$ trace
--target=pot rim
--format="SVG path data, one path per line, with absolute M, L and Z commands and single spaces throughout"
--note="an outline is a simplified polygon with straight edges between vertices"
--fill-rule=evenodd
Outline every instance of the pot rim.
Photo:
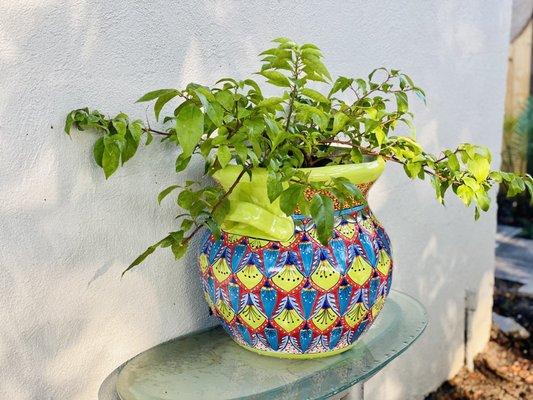
M 298 170 L 309 173 L 309 180 L 316 182 L 320 181 L 324 182 L 336 177 L 345 177 L 355 184 L 369 183 L 374 182 L 380 177 L 383 172 L 386 163 L 382 156 L 378 156 L 375 160 L 356 163 L 321 166 L 321 167 L 298 168 Z M 217 171 L 213 175 L 214 179 L 221 183 L 223 176 L 228 174 L 235 177 L 242 171 L 243 166 L 231 164 Z M 260 167 L 252 168 L 253 175 L 258 176 L 266 176 L 267 172 L 266 168 Z M 250 176 L 246 175 L 242 178 L 246 181 L 251 181 Z

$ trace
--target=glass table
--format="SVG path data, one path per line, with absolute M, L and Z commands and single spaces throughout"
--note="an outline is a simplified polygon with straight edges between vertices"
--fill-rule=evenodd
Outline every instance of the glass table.
M 356 384 L 361 391 L 363 382 L 375 374 L 409 347 L 421 334 L 427 325 L 427 315 L 423 306 L 416 300 L 400 292 L 391 291 L 380 316 L 372 327 L 357 342 L 353 348 L 341 354 L 327 358 L 306 360 L 279 359 L 257 355 L 240 347 L 219 327 L 214 328 L 177 338 L 154 347 L 133 358 L 114 371 L 103 384 L 99 394 L 99 400 L 171 400 L 200 399 L 204 400 L 241 399 L 327 399 L 346 392 Z

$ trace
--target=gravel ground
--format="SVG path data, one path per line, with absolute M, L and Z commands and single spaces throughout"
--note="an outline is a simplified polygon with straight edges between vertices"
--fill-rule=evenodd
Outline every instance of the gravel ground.
M 425 400 L 507 400 L 522 399 L 533 400 L 533 364 L 532 359 L 533 339 L 533 298 L 517 293 L 521 285 L 500 279 L 496 279 L 494 298 L 494 311 L 501 315 L 512 317 L 529 331 L 530 339 L 515 339 L 502 333 L 497 327 L 493 326 L 491 333 L 491 339 L 485 350 L 475 358 L 475 370 L 471 372 L 465 368 L 456 376 L 442 385 L 438 390 L 428 395 Z

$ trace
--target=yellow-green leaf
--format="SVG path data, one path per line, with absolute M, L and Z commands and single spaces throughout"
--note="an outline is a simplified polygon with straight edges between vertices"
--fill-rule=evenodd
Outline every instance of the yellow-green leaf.
M 488 176 L 490 172 L 490 164 L 488 160 L 479 155 L 474 155 L 474 157 L 468 160 L 467 165 L 470 171 L 474 176 L 478 182 L 484 181 Z
M 203 133 L 204 115 L 200 109 L 193 103 L 187 103 L 180 111 L 176 118 L 176 133 L 178 141 L 182 148 L 184 156 L 187 157 L 192 154 Z
M 322 103 L 328 104 L 330 103 L 329 99 L 319 92 L 315 90 L 308 88 L 302 88 L 300 92 L 307 97 L 317 102 Z
M 342 112 L 338 112 L 334 114 L 333 123 L 333 133 L 335 134 L 342 130 L 350 119 L 347 115 Z

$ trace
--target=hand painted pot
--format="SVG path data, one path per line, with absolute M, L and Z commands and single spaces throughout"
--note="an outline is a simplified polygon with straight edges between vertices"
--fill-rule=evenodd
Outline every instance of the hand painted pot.
M 311 218 L 297 214 L 287 217 L 279 209 L 279 204 L 269 202 L 266 193 L 266 171 L 256 170 L 251 181 L 248 176 L 234 190 L 230 196 L 230 212 L 222 227 L 222 235 L 218 239 L 208 232 L 202 244 L 199 262 L 206 299 L 212 312 L 218 317 L 227 332 L 240 346 L 263 355 L 292 358 L 313 358 L 336 354 L 348 350 L 372 324 L 380 312 L 391 287 L 393 265 L 389 238 L 365 201 L 360 204 L 335 204 L 334 234 L 326 247 L 317 240 L 314 222 Z M 383 171 L 384 162 L 379 159 L 368 163 L 310 169 L 312 180 L 327 180 L 334 176 L 344 176 L 359 186 L 365 197 L 373 183 Z M 237 167 L 229 167 L 214 176 L 224 186 L 229 187 L 240 171 Z M 306 193 L 310 198 L 314 193 Z

